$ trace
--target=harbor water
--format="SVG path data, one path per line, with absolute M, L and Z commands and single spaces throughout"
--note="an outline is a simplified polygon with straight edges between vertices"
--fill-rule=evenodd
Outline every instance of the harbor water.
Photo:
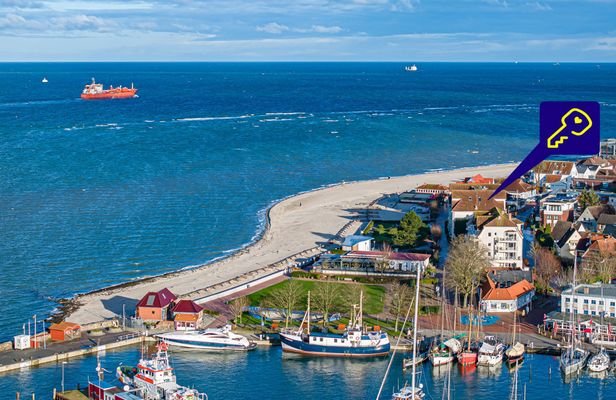
M 260 348 L 249 353 L 205 353 L 180 351 L 171 353 L 172 363 L 180 383 L 206 392 L 210 400 L 225 399 L 257 399 L 286 400 L 290 398 L 305 399 L 349 399 L 356 400 L 375 399 L 388 362 L 386 358 L 366 360 L 292 356 L 283 355 L 280 346 L 269 349 Z M 548 399 L 606 400 L 613 399 L 616 376 L 612 374 L 600 377 L 592 376 L 585 372 L 575 379 L 565 381 L 558 370 L 558 357 L 530 355 L 518 371 L 518 399 L 522 399 L 525 385 L 528 399 Z M 481 400 L 508 399 L 511 391 L 513 374 L 504 365 L 493 369 L 479 368 L 464 373 L 457 364 L 451 367 L 451 398 L 462 400 Z M 48 399 L 54 387 L 60 388 L 62 375 L 61 366 L 55 365 L 6 375 L 0 378 L 0 391 L 3 399 L 12 399 L 15 391 L 20 391 L 23 399 L 35 393 L 37 399 Z M 96 357 L 70 360 L 65 367 L 65 388 L 70 389 L 96 379 Z M 441 399 L 448 378 L 446 366 L 434 370 L 428 362 L 419 368 L 418 380 L 424 387 L 427 399 Z M 114 352 L 108 352 L 101 357 L 101 364 L 108 372 L 104 380 L 119 384 L 114 377 L 115 369 L 119 363 L 135 364 L 140 356 L 139 348 Z M 410 381 L 410 372 L 404 372 L 401 367 L 402 357 L 398 355 L 392 367 L 392 371 L 385 385 L 381 399 L 390 399 L 393 390 Z

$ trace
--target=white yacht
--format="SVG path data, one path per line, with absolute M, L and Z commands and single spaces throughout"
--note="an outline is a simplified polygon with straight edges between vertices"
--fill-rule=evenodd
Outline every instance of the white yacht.
M 196 331 L 172 332 L 159 335 L 157 336 L 172 347 L 179 347 L 197 349 L 223 351 L 244 351 L 253 350 L 256 346 L 255 342 L 250 342 L 247 338 L 241 335 L 233 333 L 229 324 L 221 328 L 214 328 Z
M 406 66 L 405 69 L 405 71 L 409 72 L 413 72 L 418 71 L 418 67 L 414 64 L 410 66 Z
M 489 335 L 485 336 L 484 340 L 479 350 L 478 356 L 478 360 L 477 365 L 484 366 L 495 366 L 503 361 L 503 356 L 505 349 L 505 345 L 495 336 Z

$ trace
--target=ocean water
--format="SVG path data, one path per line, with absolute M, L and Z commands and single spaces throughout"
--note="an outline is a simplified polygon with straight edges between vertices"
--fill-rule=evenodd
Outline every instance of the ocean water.
M 260 349 L 247 353 L 224 354 L 191 352 L 172 352 L 172 363 L 180 384 L 194 387 L 208 394 L 209 400 L 236 399 L 269 399 L 273 400 L 302 399 L 338 399 L 361 400 L 375 399 L 389 359 L 354 360 L 316 357 L 311 358 L 283 355 L 280 347 L 270 349 Z M 585 372 L 573 380 L 566 380 L 561 376 L 557 357 L 530 355 L 518 371 L 518 400 L 522 400 L 525 385 L 528 399 L 613 400 L 616 376 L 612 374 L 592 376 Z M 468 400 L 510 399 L 513 374 L 503 366 L 492 368 L 479 368 L 469 372 L 462 371 L 457 364 L 451 367 L 451 399 Z M 28 399 L 34 392 L 37 399 L 50 399 L 53 388 L 61 389 L 62 365 L 52 365 L 5 376 L 0 379 L 2 399 L 13 399 L 15 391 L 20 391 L 22 398 Z M 419 368 L 418 381 L 423 385 L 427 400 L 442 399 L 448 377 L 447 367 L 433 368 L 428 362 Z M 74 389 L 79 384 L 82 388 L 89 380 L 96 380 L 96 357 L 70 360 L 65 367 L 65 389 Z M 137 348 L 120 351 L 109 352 L 101 357 L 101 365 L 106 370 L 105 381 L 120 385 L 115 379 L 115 369 L 119 364 L 136 365 L 141 354 Z M 411 380 L 410 371 L 403 372 L 401 367 L 402 357 L 397 355 L 380 399 L 389 400 L 393 391 Z
M 57 306 L 52 300 L 116 283 L 197 265 L 221 256 L 250 242 L 262 228 L 264 209 L 278 198 L 344 180 L 357 180 L 520 160 L 534 145 L 538 136 L 538 104 L 545 100 L 594 100 L 602 102 L 602 136 L 616 136 L 616 64 L 465 64 L 425 63 L 417 73 L 406 73 L 400 63 L 15 63 L 0 65 L 0 296 L 3 300 L 0 340 L 18 333 L 33 314 L 43 318 Z M 134 85 L 140 89 L 138 100 L 81 102 L 78 94 L 92 76 L 106 85 Z

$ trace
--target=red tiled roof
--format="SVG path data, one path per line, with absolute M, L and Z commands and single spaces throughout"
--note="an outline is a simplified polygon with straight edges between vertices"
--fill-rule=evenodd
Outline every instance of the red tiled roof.
M 481 300 L 497 300 L 499 301 L 514 300 L 521 296 L 534 290 L 534 286 L 529 282 L 525 278 L 520 281 L 507 288 L 497 288 L 495 284 L 488 275 L 487 282 L 489 288 Z
M 191 300 L 180 300 L 175 306 L 172 311 L 174 312 L 172 313 L 184 313 L 197 314 L 203 310 L 203 307 Z
M 550 175 L 546 175 L 546 183 L 553 183 L 560 182 L 562 179 L 562 175 L 558 175 L 548 174 Z
M 50 332 L 52 330 L 65 331 L 63 332 L 74 330 L 78 330 L 81 328 L 78 324 L 70 322 L 64 321 L 63 321 L 59 323 L 52 324 L 49 328 Z
M 167 306 L 177 298 L 169 289 L 165 288 L 157 292 L 149 292 L 141 299 L 137 305 L 137 307 L 153 307 L 162 308 Z
M 492 194 L 493 190 L 452 190 L 452 201 L 455 203 L 452 208 L 453 211 L 488 211 L 497 208 L 502 208 L 504 205 L 503 201 L 504 201 L 507 193 L 501 192 L 493 198 L 489 200 L 488 199 Z
M 616 238 L 609 236 L 598 237 L 598 235 L 593 235 L 591 238 L 591 244 L 586 252 L 583 257 L 585 257 L 590 254 L 590 252 L 596 251 L 603 256 L 616 256 Z
M 566 175 L 570 175 L 573 168 L 574 164 L 573 162 L 561 161 L 544 161 L 534 168 L 535 173 L 554 174 L 555 171 L 559 171 L 559 174 Z
M 394 252 L 387 254 L 389 253 L 378 251 L 356 251 L 346 254 L 351 257 L 356 256 L 361 257 L 374 258 L 387 256 L 388 259 L 393 260 L 423 261 L 424 261 L 430 258 L 430 255 L 421 253 Z
M 477 174 L 477 175 L 470 177 L 472 178 L 467 179 L 467 182 L 477 183 L 492 184 L 494 183 L 494 178 L 484 177 L 480 174 Z

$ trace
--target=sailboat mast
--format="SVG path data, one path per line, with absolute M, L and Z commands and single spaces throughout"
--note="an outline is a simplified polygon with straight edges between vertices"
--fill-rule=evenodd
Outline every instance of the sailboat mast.
M 307 320 L 306 322 L 307 326 L 307 333 L 310 334 L 310 323 L 311 319 L 310 314 L 310 291 L 308 291 L 307 298 L 307 312 L 306 310 Z
M 472 351 L 471 350 L 471 346 L 472 328 L 472 302 L 473 301 L 469 302 L 469 310 L 468 314 L 469 324 L 468 345 L 468 352 Z
M 413 332 L 413 347 L 412 370 L 412 383 L 413 397 L 415 393 L 416 381 L 416 365 L 417 343 L 417 336 L 418 314 L 419 295 L 420 287 L 420 268 L 418 265 L 417 270 L 416 285 L 415 302 L 414 309 Z
M 574 258 L 573 280 L 572 285 L 572 294 L 571 301 L 570 316 L 571 332 L 570 336 L 571 350 L 573 350 L 574 336 L 575 332 L 574 323 L 575 323 L 574 319 L 575 289 L 576 284 L 577 264 L 577 251 L 575 251 Z
M 360 291 L 360 299 L 359 310 L 358 323 L 361 330 L 363 331 L 363 291 L 364 290 Z

